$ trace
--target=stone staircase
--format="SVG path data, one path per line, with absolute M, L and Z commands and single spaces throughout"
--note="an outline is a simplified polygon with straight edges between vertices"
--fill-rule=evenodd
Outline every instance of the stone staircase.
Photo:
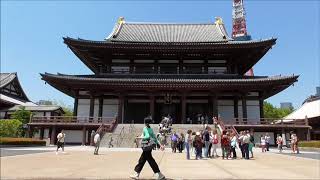
M 136 146 L 134 142 L 136 136 L 140 136 L 142 134 L 143 128 L 146 126 L 143 124 L 118 124 L 118 126 L 116 127 L 112 133 L 106 133 L 102 138 L 100 145 L 102 147 L 109 147 L 109 143 L 112 136 L 113 141 L 112 142 L 113 147 L 124 147 L 131 148 Z M 180 133 L 186 134 L 187 130 L 198 131 L 203 130 L 204 126 L 200 124 L 173 124 L 172 128 L 172 132 L 177 132 L 180 136 Z M 150 124 L 151 127 L 156 135 L 158 132 L 158 124 Z M 210 124 L 209 127 L 214 128 L 214 125 Z M 169 147 L 170 145 L 170 138 L 166 141 L 169 142 Z

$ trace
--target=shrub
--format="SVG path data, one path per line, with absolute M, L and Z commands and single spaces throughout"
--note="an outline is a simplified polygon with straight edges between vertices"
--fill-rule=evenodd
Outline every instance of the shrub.
M 10 119 L 12 120 L 0 120 L 0 137 L 16 137 L 20 135 L 20 133 L 22 126 L 22 122 L 18 120 L 14 119 Z
M 320 141 L 300 141 L 298 144 L 299 147 L 307 147 L 320 148 Z
M 0 145 L 40 145 L 45 146 L 46 144 L 46 142 L 42 140 L 35 139 L 29 138 L 16 138 L 4 137 L 0 137 Z

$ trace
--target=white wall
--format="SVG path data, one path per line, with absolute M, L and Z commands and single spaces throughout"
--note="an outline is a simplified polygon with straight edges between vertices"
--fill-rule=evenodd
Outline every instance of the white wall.
M 88 117 L 90 112 L 90 99 L 78 99 L 78 105 L 77 112 L 77 116 L 82 117 Z
M 118 99 L 104 99 L 103 102 L 103 111 L 102 116 L 105 117 L 115 117 L 117 115 L 118 111 L 118 103 L 119 103 Z
M 97 117 L 99 116 L 99 99 L 95 99 L 94 104 L 94 115 L 92 116 Z
M 248 121 L 251 123 L 255 123 L 255 124 L 259 122 L 260 116 L 260 110 L 259 101 L 257 100 L 247 100 L 247 113 Z
M 4 118 L 5 114 L 5 112 L 0 112 L 0 118 Z
M 220 117 L 225 123 L 232 123 L 234 120 L 234 109 L 233 104 L 234 104 L 233 100 L 218 100 L 218 113 Z
M 64 131 L 66 135 L 65 141 L 66 143 L 70 142 L 75 143 L 82 143 L 82 130 L 64 130 Z
M 254 142 L 260 144 L 260 137 L 261 135 L 265 136 L 266 133 L 268 133 L 270 137 L 270 141 L 269 144 L 271 145 L 275 145 L 274 137 L 274 133 L 272 132 L 254 132 Z

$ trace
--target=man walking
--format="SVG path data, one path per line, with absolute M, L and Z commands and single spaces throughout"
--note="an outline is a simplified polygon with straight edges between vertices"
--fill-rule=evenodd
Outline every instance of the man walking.
M 62 148 L 62 152 L 64 153 L 64 148 L 65 138 L 66 134 L 65 136 L 64 130 L 60 130 L 62 131 L 57 135 L 57 145 L 56 154 L 58 154 L 58 149 L 61 148 Z
M 100 132 L 99 131 L 95 134 L 94 139 L 94 144 L 95 146 L 94 155 L 98 155 L 99 148 L 100 144 Z

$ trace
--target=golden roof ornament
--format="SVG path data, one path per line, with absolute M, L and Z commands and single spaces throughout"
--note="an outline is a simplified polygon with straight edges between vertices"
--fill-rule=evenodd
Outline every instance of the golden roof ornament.
M 119 17 L 118 20 L 118 24 L 121 24 L 125 22 L 124 19 L 124 17 Z
M 215 17 L 215 24 L 218 25 L 223 25 L 224 24 L 222 18 L 220 17 Z

